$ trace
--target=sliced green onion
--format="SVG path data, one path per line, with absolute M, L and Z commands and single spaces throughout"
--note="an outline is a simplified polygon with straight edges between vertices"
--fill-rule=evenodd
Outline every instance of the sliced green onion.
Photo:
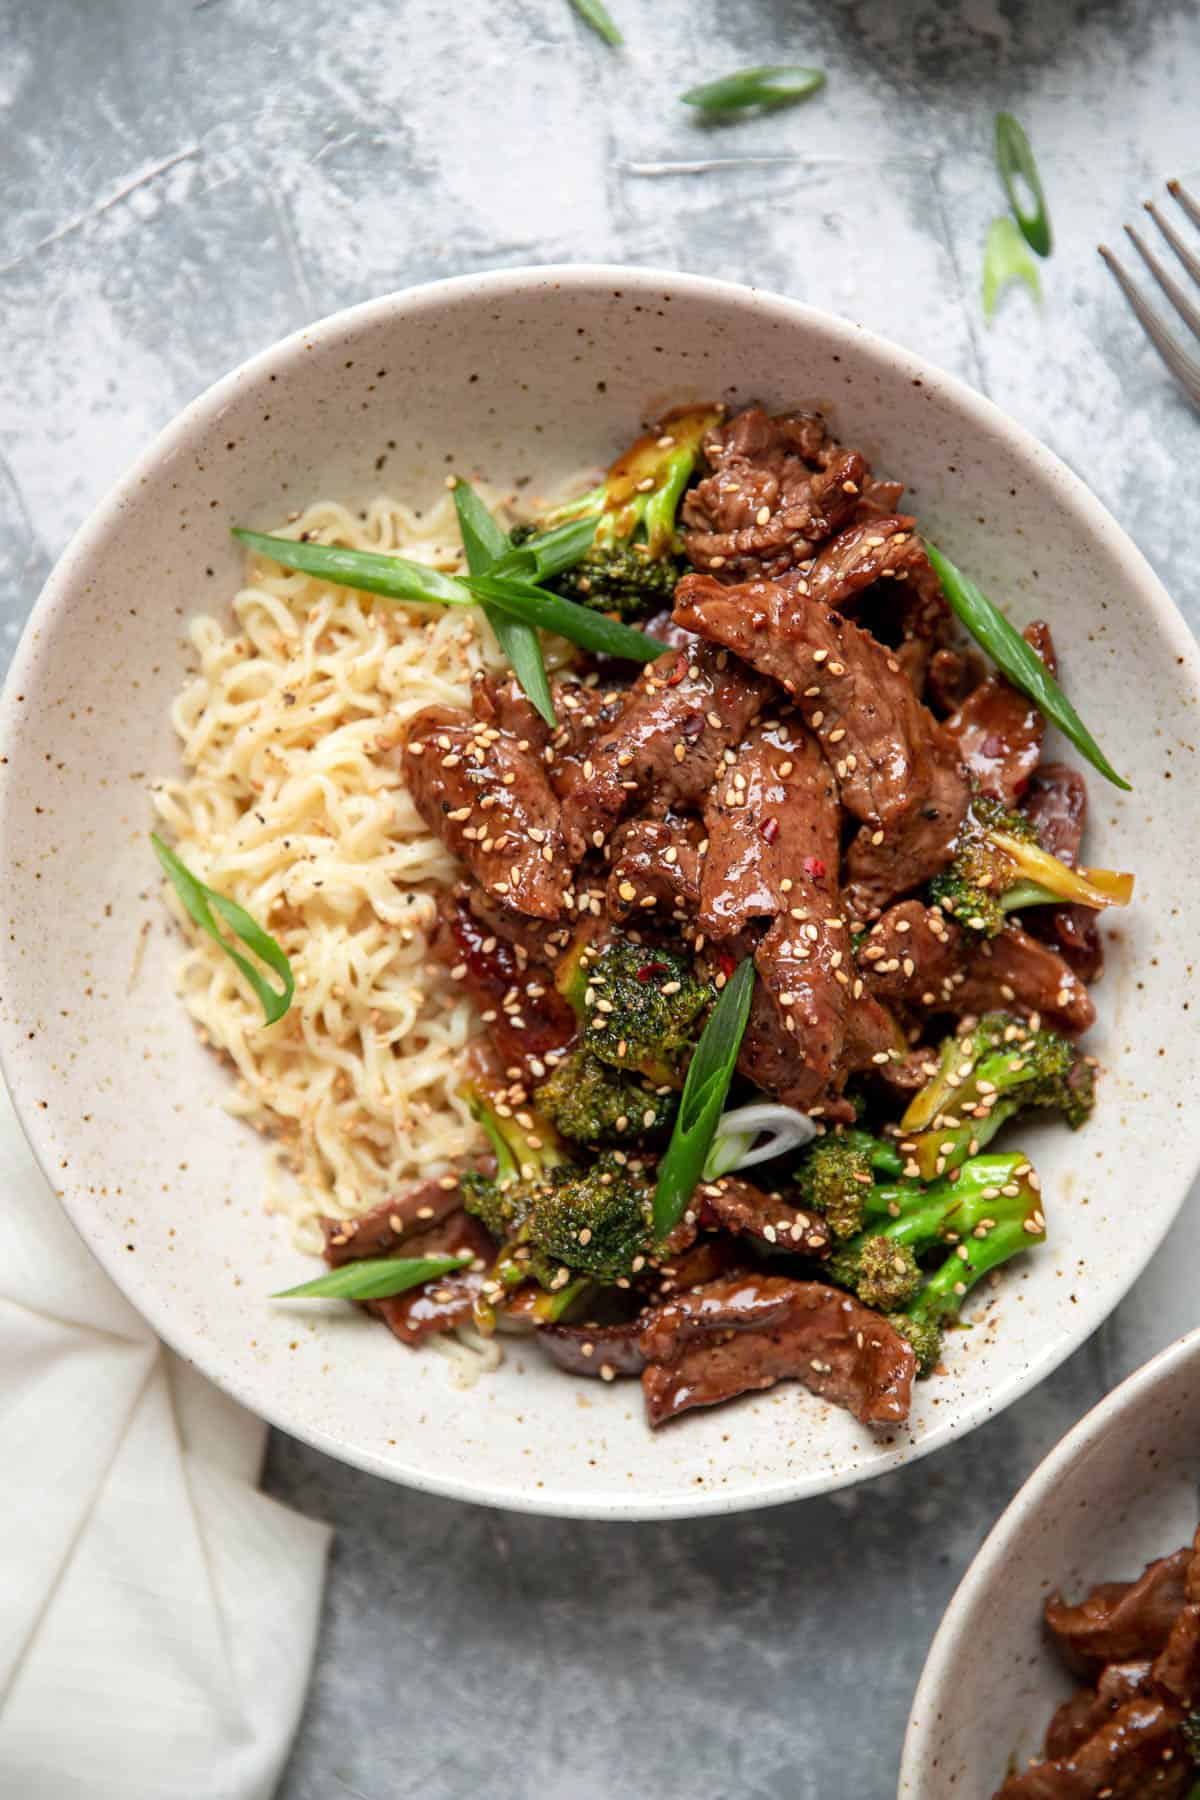
M 482 609 L 519 684 L 544 721 L 553 728 L 557 722 L 540 640 L 535 628 L 485 603 Z M 483 575 L 496 566 L 511 551 L 508 536 L 467 481 L 458 480 L 454 489 L 454 501 L 468 567 L 472 574 Z
M 1056 725 L 1097 770 L 1117 787 L 1130 792 L 1130 785 L 1114 769 L 1049 670 L 1027 642 L 987 596 L 931 543 L 926 542 L 925 548 L 952 611 L 1011 684 L 1033 701 L 1048 720 Z
M 1010 206 L 1024 239 L 1041 257 L 1048 257 L 1052 248 L 1052 235 L 1044 193 L 1036 163 L 1026 134 L 1014 116 L 1001 110 L 995 117 L 995 159 Z M 1036 205 L 1033 212 L 1027 211 L 1020 185 L 1022 181 Z
M 481 600 L 493 601 L 515 617 L 564 637 L 586 649 L 620 658 L 641 662 L 652 661 L 669 649 L 669 645 L 604 614 L 527 583 L 488 576 L 468 576 L 465 581 L 470 592 Z
M 275 1023 L 287 1013 L 294 993 L 294 979 L 288 958 L 277 943 L 238 903 L 220 894 L 193 875 L 158 835 L 152 832 L 151 841 L 162 866 L 190 917 L 234 962 L 250 984 L 262 1006 L 266 1024 Z M 213 916 L 215 911 L 236 936 L 281 979 L 282 987 L 276 990 L 219 930 Z
M 683 1214 L 702 1176 L 734 1071 L 751 1004 L 755 978 L 754 961 L 747 956 L 727 982 L 710 1015 L 689 1064 L 671 1141 L 659 1165 L 653 1208 L 653 1227 L 658 1240 L 667 1237 Z
M 471 596 L 460 580 L 424 564 L 377 552 L 356 551 L 263 534 L 242 528 L 234 528 L 232 535 L 255 552 L 288 568 L 311 574 L 341 585 L 397 600 L 429 604 L 471 604 Z
M 682 102 L 711 114 L 735 112 L 754 106 L 775 107 L 796 102 L 818 91 L 826 82 L 823 70 L 802 66 L 768 65 L 748 68 L 691 89 L 679 96 Z
M 624 41 L 622 34 L 601 0 L 570 0 L 578 15 L 606 42 L 613 47 L 620 47 Z
M 722 1113 L 702 1173 L 702 1180 L 710 1181 L 730 1172 L 772 1159 L 808 1144 L 817 1136 L 817 1126 L 808 1116 L 791 1107 L 773 1102 L 755 1102 Z
M 473 1260 L 471 1253 L 413 1258 L 371 1259 L 348 1263 L 324 1275 L 290 1289 L 273 1294 L 271 1298 L 330 1298 L 348 1300 L 367 1300 L 388 1298 L 460 1269 Z
M 592 547 L 599 519 L 598 515 L 575 519 L 527 540 L 519 545 L 508 545 L 490 572 L 500 577 L 521 579 L 542 583 L 578 563 Z
M 991 321 L 1001 292 L 1011 281 L 1020 280 L 1026 284 L 1037 301 L 1041 300 L 1041 287 L 1038 272 L 1028 252 L 1025 242 L 1013 221 L 1005 215 L 994 220 L 989 227 L 984 254 L 982 297 L 985 318 Z

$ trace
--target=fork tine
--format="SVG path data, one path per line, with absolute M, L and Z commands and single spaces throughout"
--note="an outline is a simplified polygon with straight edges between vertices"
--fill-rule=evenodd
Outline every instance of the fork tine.
M 1169 370 L 1185 389 L 1195 405 L 1200 406 L 1200 363 L 1181 349 L 1164 326 L 1154 310 L 1144 298 L 1119 261 L 1106 245 L 1099 245 L 1099 252 L 1116 279 L 1150 340 Z
M 1181 318 L 1196 337 L 1200 338 L 1200 310 L 1171 275 L 1158 257 L 1150 250 L 1136 230 L 1127 224 L 1125 231 L 1147 267 Z
M 1191 196 L 1177 178 L 1167 182 L 1168 191 L 1179 204 L 1197 226 L 1200 226 L 1200 204 Z
M 1145 209 L 1192 278 L 1200 285 L 1200 259 L 1168 221 L 1163 218 L 1153 202 L 1144 202 Z

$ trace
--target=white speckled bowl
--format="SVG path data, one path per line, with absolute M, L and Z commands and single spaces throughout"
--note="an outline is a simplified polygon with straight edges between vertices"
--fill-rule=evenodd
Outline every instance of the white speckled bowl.
M 197 400 L 158 440 L 74 540 L 39 601 L 8 681 L 0 724 L 0 816 L 4 925 L 0 940 L 0 1051 L 17 1106 L 43 1167 L 94 1253 L 165 1338 L 239 1399 L 290 1432 L 379 1474 L 457 1497 L 563 1514 L 645 1518 L 765 1505 L 860 1480 L 935 1448 L 999 1410 L 1053 1368 L 1116 1304 L 1165 1233 L 1198 1162 L 1200 1119 L 1155 1082 L 1161 1056 L 1191 1049 L 1181 945 L 1200 938 L 1200 901 L 1190 867 L 1199 663 L 1191 638 L 1144 561 L 1080 481 L 992 406 L 939 371 L 853 325 L 769 295 L 695 278 L 617 268 L 562 268 L 470 277 L 388 297 L 328 319 L 258 357 Z M 848 439 L 908 482 L 925 524 L 1022 622 L 1044 611 L 1052 619 L 1069 686 L 1136 790 L 1126 797 L 1093 779 L 1092 860 L 1136 868 L 1139 904 L 1114 934 L 1093 1048 L 1109 1066 L 1095 1120 L 1078 1139 L 1051 1125 L 1024 1134 L 1043 1171 L 1053 1242 L 1004 1278 L 981 1329 L 954 1342 L 949 1377 L 921 1385 L 909 1429 L 879 1439 L 793 1385 L 649 1434 L 637 1386 L 568 1380 L 527 1347 L 472 1393 L 452 1389 L 442 1357 L 409 1353 L 350 1308 L 299 1315 L 264 1298 L 310 1271 L 262 1209 L 261 1145 L 221 1110 L 225 1079 L 172 997 L 170 967 L 178 948 L 158 902 L 146 782 L 177 762 L 166 710 L 183 671 L 183 619 L 232 595 L 240 565 L 227 531 L 237 521 L 269 526 L 317 493 L 355 500 L 379 489 L 432 497 L 448 466 L 540 482 L 611 454 L 641 419 L 678 400 L 825 404 Z
M 1055 1588 L 1074 1598 L 1099 1581 L 1133 1578 L 1151 1560 L 1189 1543 L 1200 1520 L 1200 1329 L 1187 1334 L 1129 1377 L 1078 1423 L 1041 1463 L 1004 1512 L 968 1569 L 939 1627 L 917 1689 L 904 1746 L 897 1800 L 982 1800 L 1000 1787 L 1012 1761 L 1017 1768 L 1039 1753 L 1051 1713 L 1075 1686 L 1041 1633 L 1041 1608 Z

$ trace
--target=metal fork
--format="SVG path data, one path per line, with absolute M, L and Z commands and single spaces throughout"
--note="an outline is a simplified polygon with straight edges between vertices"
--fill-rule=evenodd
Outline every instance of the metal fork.
M 1183 348 L 1142 294 L 1108 246 L 1101 243 L 1098 250 L 1120 286 L 1154 347 L 1194 404 L 1200 407 L 1200 359 Z M 1131 226 L 1124 229 L 1143 261 L 1193 336 L 1200 341 L 1200 308 Z M 1143 206 L 1200 291 L 1200 259 L 1151 200 Z M 1195 226 L 1200 227 L 1200 206 L 1177 179 L 1166 182 L 1168 192 Z

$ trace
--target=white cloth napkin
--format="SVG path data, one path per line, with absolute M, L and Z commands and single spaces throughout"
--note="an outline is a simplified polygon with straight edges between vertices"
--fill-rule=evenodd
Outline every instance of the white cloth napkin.
M 275 1788 L 303 1706 L 318 1625 L 328 1530 L 291 1513 L 256 1490 L 266 1428 L 167 1351 L 109 1281 L 75 1234 L 38 1170 L 0 1083 L 0 1795 L 44 1800 L 266 1800 Z

